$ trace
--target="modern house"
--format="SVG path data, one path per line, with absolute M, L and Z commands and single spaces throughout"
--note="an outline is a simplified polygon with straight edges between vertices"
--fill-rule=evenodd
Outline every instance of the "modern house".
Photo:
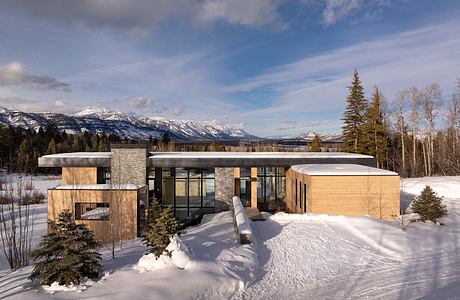
M 179 221 L 190 222 L 204 214 L 226 210 L 232 206 L 232 196 L 239 196 L 244 206 L 257 208 L 261 211 L 284 211 L 300 213 L 306 212 L 351 215 L 369 215 L 384 219 L 399 215 L 399 177 L 397 173 L 376 169 L 373 156 L 335 152 L 147 152 L 144 145 L 112 145 L 111 152 L 88 152 L 47 155 L 39 158 L 39 167 L 62 168 L 62 185 L 48 191 L 48 218 L 54 220 L 62 209 L 73 210 L 76 221 L 88 225 L 104 243 L 113 239 L 113 229 L 117 228 L 117 237 L 124 239 L 135 238 L 139 233 L 148 203 L 155 198 L 164 206 L 171 205 Z

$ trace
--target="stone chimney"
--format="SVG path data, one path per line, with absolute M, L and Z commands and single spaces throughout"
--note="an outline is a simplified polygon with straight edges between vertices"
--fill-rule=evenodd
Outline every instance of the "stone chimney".
M 147 171 L 146 167 L 147 159 L 147 148 L 145 144 L 111 144 L 111 182 L 114 184 L 131 184 L 146 185 L 146 177 Z

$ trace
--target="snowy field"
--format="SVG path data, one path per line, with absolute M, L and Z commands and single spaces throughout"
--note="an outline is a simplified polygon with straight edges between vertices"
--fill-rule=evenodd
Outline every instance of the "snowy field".
M 444 196 L 449 214 L 443 221 L 447 226 L 419 223 L 411 225 L 406 232 L 401 231 L 395 223 L 375 220 L 364 217 L 352 217 L 317 215 L 275 214 L 266 221 L 253 223 L 255 243 L 246 246 L 236 243 L 231 213 L 227 212 L 206 216 L 201 225 L 188 229 L 181 239 L 190 249 L 189 255 L 180 267 L 168 264 L 149 272 L 142 272 L 135 266 L 146 250 L 139 239 L 125 242 L 122 250 L 118 250 L 116 260 L 110 258 L 110 249 L 103 249 L 104 277 L 97 282 L 89 282 L 73 290 L 56 292 L 46 291 L 27 280 L 31 267 L 24 268 L 15 272 L 9 272 L 3 262 L 0 268 L 0 298 L 17 299 L 103 299 L 293 299 L 460 299 L 460 177 L 434 177 L 430 178 L 406 179 L 401 183 L 405 194 L 417 194 L 429 183 L 439 195 Z M 46 205 L 34 205 L 37 219 L 36 236 L 46 233 Z

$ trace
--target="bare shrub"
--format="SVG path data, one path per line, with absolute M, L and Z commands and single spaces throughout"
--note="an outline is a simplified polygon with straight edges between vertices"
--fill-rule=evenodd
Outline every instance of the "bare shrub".
M 35 189 L 34 185 L 32 181 L 32 178 L 29 179 L 31 180 L 26 180 L 24 183 L 24 189 L 27 191 L 31 191 Z
M 22 199 L 26 193 L 24 181 L 19 178 L 14 184 L 10 176 L 7 180 L 6 188 L 2 192 L 2 197 L 4 204 L 0 206 L 0 235 L 1 249 L 11 269 L 16 269 L 29 264 L 29 253 L 31 249 L 31 243 L 33 234 L 34 220 L 34 213 L 29 205 L 21 206 L 18 199 Z
M 34 190 L 32 193 L 32 198 L 33 204 L 38 204 L 43 203 L 46 197 L 44 193 L 40 192 L 41 191 Z
M 6 185 L 7 181 L 6 174 L 4 172 L 0 171 L 0 191 L 2 191 L 6 189 Z

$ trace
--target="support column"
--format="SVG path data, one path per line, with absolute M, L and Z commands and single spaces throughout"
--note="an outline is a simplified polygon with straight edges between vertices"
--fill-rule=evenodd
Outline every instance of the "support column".
M 227 210 L 232 206 L 232 199 L 234 195 L 235 187 L 234 172 L 234 168 L 221 168 L 215 167 L 215 208 L 216 212 Z
M 252 167 L 251 170 L 251 207 L 256 208 L 257 208 L 257 167 Z

